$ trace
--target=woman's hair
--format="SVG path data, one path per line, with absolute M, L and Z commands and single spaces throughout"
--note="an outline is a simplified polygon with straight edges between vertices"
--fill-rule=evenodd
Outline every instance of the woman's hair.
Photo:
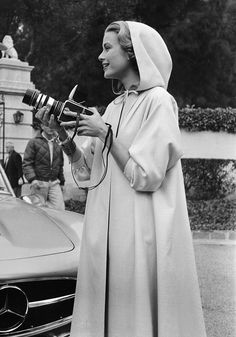
M 118 39 L 119 42 L 124 51 L 126 51 L 129 57 L 131 63 L 135 70 L 138 72 L 138 68 L 136 59 L 131 39 L 130 32 L 128 25 L 125 21 L 116 21 L 109 24 L 105 31 L 108 32 L 113 32 L 117 33 Z
M 128 25 L 125 21 L 115 21 L 108 25 L 108 26 L 105 31 L 106 32 L 114 32 L 117 34 L 119 43 L 120 43 L 122 49 L 126 52 L 127 52 L 130 62 L 136 72 L 139 73 L 138 67 L 131 39 L 130 32 Z M 113 93 L 118 95 L 122 93 L 124 89 L 124 88 L 122 84 L 119 80 L 112 80 L 112 87 Z

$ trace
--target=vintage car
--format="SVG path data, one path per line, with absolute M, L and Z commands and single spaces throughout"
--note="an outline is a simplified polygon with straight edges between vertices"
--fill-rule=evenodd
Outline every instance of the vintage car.
M 16 198 L 3 169 L 0 164 L 0 337 L 29 337 L 33 336 L 54 337 L 69 337 L 76 283 L 76 279 L 83 222 L 83 216 L 77 213 L 66 211 L 57 211 L 52 209 L 38 207 L 23 200 Z

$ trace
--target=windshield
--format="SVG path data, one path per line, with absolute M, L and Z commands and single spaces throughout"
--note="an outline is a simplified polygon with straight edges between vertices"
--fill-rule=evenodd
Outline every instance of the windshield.
M 14 195 L 14 193 L 9 182 L 4 170 L 3 169 L 1 165 L 0 166 L 0 194 L 9 194 Z

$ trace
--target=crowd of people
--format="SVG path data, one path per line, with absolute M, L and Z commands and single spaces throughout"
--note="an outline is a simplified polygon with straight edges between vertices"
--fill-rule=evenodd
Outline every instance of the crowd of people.
M 59 123 L 46 106 L 38 110 L 36 116 L 42 123 L 42 135 L 29 141 L 23 159 L 23 172 L 34 192 L 45 189 L 45 196 L 50 195 L 50 203 L 59 206 L 62 200 L 54 199 L 55 195 L 64 182 L 62 171 L 63 163 L 61 149 L 68 155 L 72 168 L 73 175 L 79 184 L 87 183 L 88 191 L 78 271 L 78 278 L 70 337 L 206 337 L 191 234 L 188 217 L 181 163 L 182 151 L 181 136 L 178 124 L 178 109 L 176 101 L 167 90 L 172 68 L 172 60 L 166 44 L 157 31 L 143 23 L 131 21 L 118 21 L 110 24 L 105 30 L 102 43 L 102 52 L 98 57 L 104 72 L 104 77 L 111 80 L 113 92 L 117 96 L 108 106 L 102 117 L 96 108 L 91 108 L 92 115 L 78 115 L 72 111 L 65 111 L 69 116 L 77 117 L 74 121 Z M 84 144 L 79 148 L 65 130 L 68 125 L 76 128 L 76 135 L 86 137 Z M 55 131 L 60 141 L 60 148 L 56 143 L 54 136 Z

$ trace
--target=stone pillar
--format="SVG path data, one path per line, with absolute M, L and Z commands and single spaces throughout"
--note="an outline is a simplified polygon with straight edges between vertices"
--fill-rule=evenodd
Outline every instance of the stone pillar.
M 32 108 L 22 102 L 23 97 L 27 89 L 35 89 L 34 85 L 31 81 L 31 72 L 34 67 L 29 65 L 27 62 L 23 62 L 15 58 L 4 58 L 0 58 L 0 161 L 4 160 L 5 154 L 5 145 L 8 140 L 14 143 L 15 150 L 23 156 L 25 148 L 29 139 L 35 136 L 35 132 L 31 125 L 32 125 Z M 65 157 L 65 161 L 64 170 L 66 181 L 64 196 L 66 200 L 71 198 L 83 201 L 86 197 L 86 194 L 75 185 L 71 172 L 69 160 Z M 18 124 L 15 124 L 13 115 L 17 111 L 24 113 L 23 121 Z M 27 184 L 23 185 L 22 193 L 26 194 L 30 193 L 29 189 Z M 5 121 L 3 124 L 3 107 L 5 111 L 4 116 Z
M 31 110 L 32 108 L 21 102 L 27 89 L 34 89 L 35 87 L 31 80 L 31 72 L 34 67 L 30 66 L 27 62 L 23 62 L 15 58 L 1 58 L 0 61 L 0 134 L 0 159 L 4 159 L 5 144 L 8 140 L 14 143 L 16 151 L 23 155 L 25 147 L 28 141 L 32 136 L 33 130 L 31 126 L 32 122 L 32 115 Z M 18 110 L 23 113 L 23 120 L 19 124 L 15 124 L 13 114 Z M 3 118 L 5 122 L 3 124 Z

